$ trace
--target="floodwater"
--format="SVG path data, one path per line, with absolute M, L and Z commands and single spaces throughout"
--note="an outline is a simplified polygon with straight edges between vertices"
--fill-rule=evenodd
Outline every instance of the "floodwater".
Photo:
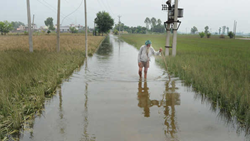
M 238 129 L 236 125 L 220 112 L 221 111 L 200 94 L 194 92 L 191 88 L 186 86 L 177 78 L 173 78 L 169 84 L 168 77 L 164 70 L 157 65 L 154 56 L 151 61 L 147 81 L 143 80 L 139 82 L 138 73 L 137 58 L 138 50 L 125 42 L 121 41 L 114 36 L 110 35 L 103 43 L 98 50 L 93 56 L 88 58 L 80 69 L 75 71 L 69 79 L 62 83 L 55 96 L 45 102 L 45 108 L 43 114 L 35 119 L 31 125 L 31 129 L 26 128 L 20 136 L 20 140 L 25 141 L 109 141 L 187 141 L 239 141 L 248 140 L 247 136 Z

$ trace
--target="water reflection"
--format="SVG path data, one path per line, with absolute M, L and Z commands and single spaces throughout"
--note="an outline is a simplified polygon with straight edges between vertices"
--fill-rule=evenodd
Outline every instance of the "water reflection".
M 151 103 L 150 99 L 149 98 L 149 91 L 148 93 L 149 88 L 147 86 L 147 82 L 144 82 L 144 87 L 142 87 L 142 83 L 141 80 L 138 84 L 138 102 L 139 100 L 138 105 L 139 107 L 144 109 L 144 117 L 150 117 L 150 107 L 152 106 Z
M 113 53 L 113 46 L 111 42 L 110 43 L 110 38 L 108 35 L 104 40 L 103 42 L 97 51 L 96 54 L 103 56 L 105 56 L 105 57 L 101 59 L 107 59 L 110 55 L 111 54 Z
M 202 105 L 203 104 L 205 103 L 209 105 L 210 105 L 210 110 L 213 112 L 217 113 L 217 118 L 223 122 L 229 127 L 236 129 L 236 132 L 238 136 L 242 133 L 245 133 L 246 138 L 250 139 L 250 132 L 249 127 L 247 127 L 240 119 L 239 121 L 235 115 L 235 112 L 236 111 L 225 108 L 225 103 L 224 103 L 218 99 L 215 100 L 209 97 L 205 94 L 197 93 L 195 93 L 194 98 L 197 99 L 201 100 Z
M 166 138 L 177 140 L 178 140 L 177 133 L 178 128 L 177 127 L 177 123 L 175 111 L 175 107 L 176 105 L 180 105 L 180 94 L 175 92 L 176 88 L 175 81 L 172 81 L 171 83 L 171 87 L 169 87 L 169 82 L 166 82 L 165 87 L 165 89 L 162 100 L 151 100 L 150 97 L 149 88 L 147 82 L 144 82 L 139 81 L 138 84 L 138 94 L 137 92 L 138 98 L 138 107 L 143 108 L 143 111 L 144 117 L 150 117 L 150 108 L 154 106 L 160 107 L 164 107 L 164 122 L 165 126 L 164 133 L 166 136 Z
M 63 99 L 62 101 L 62 96 L 61 87 L 59 90 L 59 111 L 60 123 L 59 123 L 61 127 L 60 128 L 60 133 L 63 134 L 65 133 L 65 128 L 63 120 L 64 117 L 62 105 Z

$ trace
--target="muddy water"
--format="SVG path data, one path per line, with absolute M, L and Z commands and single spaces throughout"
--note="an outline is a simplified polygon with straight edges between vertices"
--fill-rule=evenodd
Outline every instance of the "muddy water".
M 139 81 L 138 77 L 137 56 L 138 50 L 124 42 L 120 41 L 115 37 L 111 35 L 110 38 L 107 38 L 97 52 L 92 57 L 85 61 L 84 65 L 62 84 L 56 95 L 45 103 L 45 110 L 43 114 L 35 119 L 31 129 L 26 129 L 21 136 L 19 140 L 28 141 L 81 141 L 79 140 L 88 141 L 161 141 L 167 140 L 196 141 L 236 141 L 248 140 L 246 136 L 237 129 L 233 122 L 228 122 L 228 118 L 223 116 L 217 108 L 213 106 L 200 95 L 193 92 L 191 88 L 184 86 L 180 80 L 173 78 L 172 82 L 168 83 L 168 78 L 163 69 L 156 64 L 153 57 L 151 61 L 147 81 Z

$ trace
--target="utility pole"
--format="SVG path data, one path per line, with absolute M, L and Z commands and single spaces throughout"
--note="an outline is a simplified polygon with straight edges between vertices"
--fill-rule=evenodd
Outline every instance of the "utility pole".
M 236 31 L 237 25 L 237 21 L 234 21 L 234 32 L 233 30 L 234 34 L 234 40 L 236 37 Z
M 32 26 L 34 30 L 34 21 L 35 15 L 33 15 L 33 19 Z
M 33 42 L 32 37 L 31 22 L 30 7 L 30 2 L 31 1 L 27 0 L 27 10 L 28 24 L 29 38 L 29 51 L 32 52 L 33 52 Z
M 175 4 L 174 15 L 174 27 L 173 31 L 174 31 L 173 35 L 173 39 L 172 54 L 174 56 L 176 56 L 176 52 L 177 40 L 177 23 L 178 9 L 178 0 L 175 0 Z
M 57 52 L 60 52 L 60 0 L 58 0 L 58 7 L 57 20 Z
M 168 48 L 170 45 L 170 36 L 171 34 L 170 29 L 171 23 L 168 23 L 167 26 L 167 30 L 166 43 L 167 48 L 165 48 L 165 56 L 169 56 L 169 48 Z M 168 20 L 170 18 L 169 9 L 168 11 Z M 171 6 L 171 0 L 168 0 L 168 1 L 170 4 Z
M 121 16 L 119 14 L 118 19 L 119 17 L 119 38 L 120 36 L 120 20 Z
M 94 23 L 94 29 L 93 34 L 95 37 L 95 20 Z
M 88 37 L 87 24 L 87 11 L 86 0 L 84 0 L 85 12 L 85 49 L 86 59 L 88 55 L 88 43 L 87 40 L 88 42 L 87 35 Z

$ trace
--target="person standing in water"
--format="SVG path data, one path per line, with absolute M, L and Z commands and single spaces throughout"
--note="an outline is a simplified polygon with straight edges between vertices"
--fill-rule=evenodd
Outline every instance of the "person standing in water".
M 160 55 L 161 51 L 162 53 L 162 48 L 159 49 L 159 51 L 155 51 L 153 47 L 151 47 L 152 42 L 149 40 L 148 40 L 144 43 L 146 44 L 142 46 L 139 51 L 138 55 L 138 59 L 139 73 L 140 78 L 142 78 L 142 70 L 144 66 L 144 77 L 146 80 L 147 76 L 147 73 L 149 66 L 150 57 L 153 55 Z

